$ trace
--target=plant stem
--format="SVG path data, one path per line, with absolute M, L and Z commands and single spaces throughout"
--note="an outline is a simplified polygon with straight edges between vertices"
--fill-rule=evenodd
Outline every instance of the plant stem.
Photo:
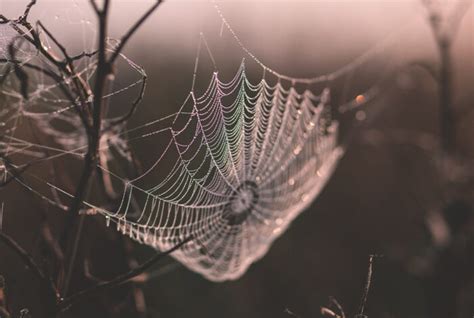
M 105 0 L 103 9 L 98 12 L 99 27 L 98 42 L 98 58 L 97 73 L 93 93 L 93 109 L 92 128 L 88 137 L 88 150 L 85 157 L 82 175 L 75 193 L 73 201 L 68 211 L 69 217 L 66 225 L 65 238 L 63 241 L 67 244 L 67 249 L 66 260 L 67 264 L 66 269 L 66 275 L 61 288 L 61 295 L 66 296 L 68 292 L 75 262 L 77 256 L 78 246 L 82 232 L 82 221 L 79 225 L 72 239 L 69 235 L 70 231 L 77 222 L 79 215 L 79 211 L 91 180 L 94 174 L 98 158 L 98 152 L 102 122 L 102 112 L 104 101 L 104 93 L 107 86 L 108 77 L 112 71 L 110 63 L 106 60 L 106 51 L 107 29 L 109 1 Z
M 373 269 L 373 265 L 376 255 L 370 255 L 369 260 L 368 272 L 367 275 L 366 282 L 362 296 L 361 301 L 359 308 L 358 313 L 355 317 L 357 318 L 361 318 L 366 317 L 365 314 L 364 314 L 371 285 L 372 281 Z
M 12 238 L 0 230 L 0 241 L 4 243 L 8 247 L 17 255 L 18 255 L 23 262 L 27 267 L 41 282 L 48 292 L 48 299 L 51 303 L 47 307 L 52 313 L 56 306 L 56 302 L 58 298 L 58 294 L 56 288 L 52 282 L 44 273 L 34 260 L 32 256 L 25 250 Z
M 445 153 L 452 153 L 455 148 L 455 134 L 456 136 L 453 110 L 451 105 L 452 101 L 451 93 L 452 83 L 451 56 L 450 52 L 451 48 L 450 41 L 446 38 L 440 38 L 438 41 L 438 45 L 440 56 L 440 67 L 439 88 L 440 126 L 442 143 L 442 147 Z
M 111 288 L 116 287 L 127 282 L 136 276 L 141 274 L 173 252 L 177 250 L 187 243 L 193 239 L 193 237 L 188 237 L 174 246 L 170 249 L 164 252 L 158 254 L 147 261 L 141 265 L 133 269 L 128 272 L 118 276 L 110 281 L 105 281 L 98 284 L 90 288 L 86 289 L 74 294 L 60 302 L 59 307 L 59 312 L 62 312 L 68 309 L 74 304 L 84 299 L 104 290 Z

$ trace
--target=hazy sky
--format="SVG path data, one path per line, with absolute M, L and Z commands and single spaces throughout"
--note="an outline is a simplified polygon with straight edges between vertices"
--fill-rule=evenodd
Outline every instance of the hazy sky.
M 400 51 L 403 55 L 418 54 L 434 51 L 430 30 L 426 22 L 426 12 L 418 0 L 387 1 L 383 0 L 351 0 L 341 1 L 329 0 L 307 1 L 290 0 L 282 1 L 256 0 L 218 1 L 220 8 L 244 44 L 265 63 L 274 68 L 282 67 L 284 72 L 291 72 L 293 59 L 296 64 L 311 63 L 316 59 L 323 61 L 340 56 L 340 64 L 353 59 L 393 33 L 396 41 L 392 51 Z M 152 58 L 154 49 L 158 52 L 172 52 L 173 56 L 188 59 L 194 57 L 201 30 L 206 38 L 217 62 L 228 55 L 245 56 L 226 29 L 220 37 L 222 22 L 210 0 L 167 0 L 159 8 L 131 43 L 127 50 L 149 51 Z M 79 47 L 92 47 L 94 42 L 94 19 L 87 0 L 40 0 L 32 13 L 32 17 L 42 19 L 61 39 Z M 117 37 L 154 1 L 150 0 L 113 0 L 112 5 L 111 23 L 112 27 L 111 37 Z M 458 59 L 472 59 L 473 51 L 472 37 L 473 15 L 471 7 L 465 18 L 456 44 Z M 0 12 L 8 16 L 17 16 L 28 0 L 0 0 Z

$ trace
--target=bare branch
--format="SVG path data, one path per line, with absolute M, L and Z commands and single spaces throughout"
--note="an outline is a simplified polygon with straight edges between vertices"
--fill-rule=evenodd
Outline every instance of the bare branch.
M 341 316 L 341 318 L 346 318 L 345 312 L 342 306 L 337 300 L 336 298 L 332 297 L 330 297 L 330 301 L 335 305 L 339 312 Z
M 10 20 L 4 16 L 5 15 L 0 14 L 0 24 L 6 24 L 10 22 Z
M 66 49 L 56 38 L 43 24 L 41 21 L 37 21 L 37 24 L 48 36 L 60 50 L 62 53 L 67 62 L 69 62 L 70 59 Z
M 87 132 L 90 130 L 90 126 L 86 117 L 84 113 L 81 108 L 81 106 L 76 100 L 73 96 L 71 92 L 66 86 L 62 77 L 55 73 L 39 66 L 32 64 L 28 63 L 24 63 L 20 66 L 31 69 L 49 77 L 57 83 L 58 83 L 60 89 L 68 100 L 69 100 L 80 117 L 83 124 Z M 0 63 L 5 63 L 20 64 L 21 62 L 17 60 L 8 59 L 0 58 Z
M 20 168 L 18 168 L 14 165 L 11 162 L 7 157 L 0 154 L 0 162 L 2 162 L 5 167 L 5 173 L 9 173 L 10 177 L 5 178 L 4 180 L 0 181 L 0 189 L 4 187 L 14 180 L 21 177 L 21 174 L 28 169 L 31 165 L 32 164 L 28 164 L 24 165 Z
M 194 238 L 192 237 L 188 237 L 170 249 L 166 251 L 156 255 L 141 265 L 109 281 L 105 281 L 98 284 L 88 289 L 84 290 L 72 295 L 60 302 L 59 307 L 60 313 L 68 309 L 73 305 L 97 293 L 111 288 L 116 287 L 128 282 L 135 277 L 141 274 L 160 261 L 189 242 Z
M 71 238 L 71 234 L 74 233 L 73 229 L 79 217 L 79 211 L 83 201 L 91 179 L 94 173 L 97 162 L 97 156 L 101 131 L 103 98 L 108 77 L 111 72 L 111 66 L 106 60 L 106 49 L 107 29 L 109 0 L 105 0 L 103 9 L 97 15 L 99 21 L 98 44 L 98 58 L 97 73 L 93 93 L 94 99 L 93 101 L 92 128 L 88 134 L 88 149 L 84 161 L 84 165 L 80 179 L 73 200 L 68 209 L 69 215 L 63 234 L 62 239 L 63 244 L 65 244 L 67 265 L 66 270 L 66 276 L 61 287 L 61 291 L 63 295 L 67 295 L 77 253 L 76 247 L 78 243 L 82 232 L 80 227 L 76 229 L 75 233 Z
M 31 0 L 26 7 L 24 12 L 22 16 L 19 17 L 17 21 L 19 22 L 26 21 L 30 12 L 30 11 L 34 5 L 35 5 L 37 0 Z
M 147 81 L 147 76 L 143 74 L 140 90 L 138 94 L 136 99 L 133 101 L 132 106 L 127 114 L 120 118 L 116 120 L 111 122 L 111 126 L 109 127 L 113 127 L 120 124 L 125 122 L 131 118 L 135 112 L 138 106 L 141 102 L 143 99 L 145 93 Z
M 16 38 L 9 44 L 8 49 L 11 60 L 13 64 L 14 70 L 14 72 L 16 76 L 20 82 L 20 92 L 24 99 L 28 99 L 28 80 L 29 78 L 26 72 L 24 71 L 15 57 L 16 53 L 14 45 Z
M 97 4 L 95 0 L 90 0 L 90 3 L 93 8 L 93 10 L 94 10 L 96 14 L 100 14 L 100 9 L 99 9 Z
M 0 240 L 16 254 L 20 257 L 23 262 L 31 271 L 35 276 L 39 278 L 42 283 L 48 288 L 48 292 L 50 293 L 52 298 L 56 301 L 58 297 L 57 293 L 56 288 L 52 282 L 44 273 L 41 269 L 36 263 L 31 255 L 26 251 L 12 238 L 0 230 Z
M 136 21 L 136 22 L 121 39 L 119 43 L 117 48 L 115 50 L 109 61 L 113 63 L 122 51 L 124 47 L 127 43 L 128 41 L 133 35 L 148 18 L 158 7 L 163 1 L 161 0 L 157 0 L 157 2 L 153 5 L 142 15 L 140 19 Z
M 74 56 L 72 56 L 69 58 L 73 61 L 79 60 L 85 57 L 89 57 L 89 58 L 94 56 L 97 55 L 98 51 L 96 50 L 92 52 L 82 52 Z
M 28 20 L 30 11 L 37 1 L 31 0 L 26 7 L 22 16 L 15 20 L 8 19 L 0 14 L 0 23 L 10 23 L 21 39 L 28 41 L 37 51 L 39 56 L 52 64 L 58 70 L 49 70 L 27 62 L 23 63 L 15 58 L 16 49 L 12 43 L 9 48 L 11 59 L 0 59 L 0 62 L 7 62 L 19 81 L 21 94 L 27 100 L 29 79 L 25 68 L 40 72 L 53 79 L 72 104 L 79 115 L 87 134 L 88 144 L 81 175 L 74 192 L 74 196 L 68 208 L 69 215 L 60 242 L 65 253 L 63 267 L 59 276 L 61 295 L 67 296 L 68 291 L 73 272 L 82 231 L 82 221 L 78 221 L 80 209 L 85 199 L 87 190 L 91 181 L 95 174 L 98 158 L 98 151 L 102 129 L 104 110 L 107 102 L 106 93 L 113 70 L 114 63 L 126 44 L 148 17 L 153 13 L 162 1 L 158 1 L 137 20 L 122 38 L 116 49 L 109 60 L 107 53 L 107 45 L 108 19 L 110 0 L 104 0 L 102 7 L 94 0 L 89 1 L 98 18 L 98 49 L 90 53 L 83 52 L 75 56 L 70 56 L 65 47 L 42 22 L 38 21 L 35 29 Z M 97 61 L 94 87 L 91 89 L 88 83 L 76 72 L 74 62 L 84 57 L 93 57 L 97 57 Z M 125 122 L 134 114 L 138 106 L 143 99 L 147 81 L 146 74 L 143 75 L 140 91 L 126 114 L 112 123 L 112 125 L 117 125 Z M 41 31 L 55 44 L 61 53 L 57 55 L 43 44 Z M 117 284 L 116 280 L 108 283 Z M 14 174 L 12 180 L 17 179 Z M 69 78 L 73 81 L 65 81 Z
M 359 312 L 358 316 L 361 317 L 365 317 L 364 313 L 365 311 L 366 306 L 369 292 L 371 287 L 373 271 L 374 259 L 380 257 L 379 255 L 370 255 L 369 258 L 369 263 L 367 277 L 366 282 L 362 296 L 362 297 L 358 312 Z

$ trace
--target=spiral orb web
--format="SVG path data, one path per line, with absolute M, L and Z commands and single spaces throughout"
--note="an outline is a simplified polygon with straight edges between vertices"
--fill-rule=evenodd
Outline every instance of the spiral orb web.
M 197 94 L 192 90 L 182 108 L 175 115 L 170 124 L 147 135 L 138 136 L 138 140 L 151 136 L 169 141 L 168 146 L 148 171 L 133 180 L 128 180 L 110 171 L 107 165 L 121 158 L 131 162 L 127 145 L 133 132 L 166 120 L 162 118 L 128 130 L 121 126 L 114 130 L 106 130 L 100 141 L 100 161 L 98 168 L 102 170 L 106 181 L 112 186 L 116 180 L 125 186 L 120 206 L 114 211 L 106 210 L 106 204 L 93 204 L 89 197 L 82 204 L 105 216 L 107 224 L 116 223 L 118 229 L 135 240 L 162 250 L 170 248 L 190 235 L 195 239 L 173 254 L 180 262 L 211 280 L 219 281 L 239 278 L 253 262 L 262 257 L 276 238 L 281 235 L 292 220 L 311 203 L 331 174 L 342 152 L 337 146 L 337 122 L 332 120 L 328 88 L 316 95 L 308 90 L 299 92 L 294 85 L 278 82 L 273 85 L 264 78 L 257 83 L 249 82 L 243 62 L 230 82 L 221 80 L 217 72 L 213 74 L 205 93 Z M 43 160 L 54 160 L 67 156 L 80 159 L 86 148 L 85 134 L 71 104 L 58 89 L 57 84 L 38 77 L 32 73 L 29 98 L 26 102 L 18 92 L 19 82 L 9 75 L 2 88 L 2 96 L 8 99 L 6 113 L 2 114 L 2 135 L 8 136 L 0 145 L 7 147 L 9 154 L 18 153 Z M 23 186 L 47 202 L 64 209 L 68 207 L 56 198 L 60 194 L 64 200 L 74 196 L 54 181 L 26 172 L 23 177 L 30 179 Z M 26 117 L 35 128 L 50 137 L 52 145 L 18 138 L 14 135 L 19 121 Z M 81 74 L 94 74 L 96 62 L 94 58 L 86 58 Z M 25 49 L 25 59 L 42 66 L 49 65 L 38 56 L 29 54 Z M 153 172 L 166 170 L 170 158 L 174 163 L 165 176 L 157 180 Z M 123 56 L 125 63 L 141 74 L 144 70 Z M 44 183 L 55 192 L 53 196 L 35 185 Z M 142 81 L 138 80 L 122 89 L 108 95 L 118 94 Z M 108 119 L 104 119 L 104 127 L 108 127 Z
M 99 210 L 110 220 L 115 220 L 120 230 L 134 239 L 162 250 L 169 248 L 186 237 L 193 236 L 194 240 L 172 255 L 191 269 L 214 281 L 233 279 L 240 277 L 252 263 L 264 255 L 274 240 L 283 233 L 293 219 L 307 207 L 318 194 L 330 176 L 342 152 L 337 146 L 337 122 L 331 120 L 328 88 L 317 96 L 307 90 L 300 93 L 293 87 L 286 88 L 279 82 L 272 86 L 264 79 L 253 85 L 247 78 L 243 63 L 234 78 L 227 82 L 221 81 L 217 73 L 213 75 L 208 88 L 202 96 L 195 96 L 192 91 L 188 97 L 189 110 L 177 114 L 173 125 L 167 131 L 172 137 L 161 159 L 145 174 L 127 184 L 120 208 L 114 213 Z M 154 169 L 159 169 L 161 160 L 172 152 L 177 159 L 169 172 L 158 185 L 145 189 L 141 184 Z M 133 197 L 135 213 L 138 204 L 140 213 L 133 220 L 130 216 Z
M 103 183 L 113 191 L 107 191 L 114 200 L 114 208 L 91 195 L 85 198 L 82 213 L 102 213 L 108 224 L 115 223 L 118 230 L 140 242 L 162 250 L 172 247 L 191 235 L 194 239 L 172 255 L 189 268 L 216 282 L 240 277 L 250 265 L 264 255 L 274 240 L 282 234 L 294 218 L 312 203 L 330 177 L 343 151 L 338 145 L 338 123 L 332 119 L 329 88 L 316 91 L 315 86 L 329 85 L 339 78 L 347 78 L 398 38 L 389 37 L 346 65 L 330 73 L 311 78 L 294 78 L 280 73 L 266 66 L 243 44 L 216 5 L 216 10 L 222 21 L 220 37 L 226 32 L 250 59 L 264 70 L 263 78 L 256 84 L 248 80 L 243 63 L 230 81 L 223 81 L 216 71 L 204 93 L 195 93 L 194 88 L 201 45 L 206 48 L 214 69 L 218 69 L 209 46 L 201 33 L 191 92 L 178 112 L 128 129 L 124 123 L 110 130 L 117 112 L 112 112 L 104 118 L 98 167 L 103 173 Z M 0 96 L 8 107 L 0 111 L 0 151 L 9 155 L 21 155 L 44 162 L 69 158 L 83 160 L 87 141 L 80 121 L 74 112 L 74 104 L 61 93 L 56 84 L 71 85 L 69 77 L 60 83 L 52 82 L 33 72 L 28 100 L 18 93 L 21 86 L 8 69 L 8 55 L 2 47 L 11 42 L 11 34 L 0 29 L 0 54 L 7 62 L 2 64 Z M 53 178 L 28 172 L 22 175 L 28 183 L 18 181 L 26 189 L 50 204 L 65 210 L 68 206 L 61 201 L 71 200 L 74 196 L 66 186 Z M 130 143 L 147 139 L 155 146 L 166 140 L 164 151 L 159 150 L 156 159 L 152 148 L 143 159 L 155 158 L 149 170 L 132 180 L 126 179 L 136 172 L 128 173 L 110 166 L 121 160 L 132 163 Z M 133 87 L 144 87 L 146 74 L 142 68 L 121 54 L 123 65 L 132 69 L 142 78 L 109 92 L 104 98 L 119 97 Z M 49 144 L 41 140 L 25 140 L 16 132 L 25 117 L 36 130 L 49 137 Z M 337 108 L 341 113 L 356 109 L 377 95 L 379 86 L 375 85 L 361 95 L 363 99 L 348 101 Z M 97 63 L 95 55 L 77 60 L 79 72 L 88 82 L 94 78 Z M 43 67 L 51 66 L 19 41 L 17 57 Z M 123 185 L 120 207 L 115 209 L 116 190 Z M 117 42 L 111 39 L 107 50 L 114 51 Z M 90 23 L 81 20 L 80 25 L 94 31 Z M 39 185 L 47 185 L 47 190 L 40 189 Z

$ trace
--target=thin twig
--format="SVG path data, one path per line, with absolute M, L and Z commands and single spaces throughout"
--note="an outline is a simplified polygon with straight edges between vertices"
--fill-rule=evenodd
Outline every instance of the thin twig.
M 18 20 L 19 22 L 24 21 L 26 21 L 30 12 L 30 11 L 35 4 L 36 4 L 36 0 L 31 0 L 26 7 L 24 12 L 23 15 L 18 18 Z
M 346 318 L 345 312 L 342 306 L 337 300 L 336 298 L 332 297 L 330 297 L 330 301 L 335 305 L 339 312 L 341 316 L 341 318 Z
M 44 284 L 48 289 L 48 291 L 54 299 L 55 302 L 58 297 L 58 294 L 56 288 L 52 282 L 44 273 L 34 260 L 32 256 L 25 250 L 12 238 L 6 234 L 2 231 L 0 231 L 0 240 L 16 254 L 20 257 L 23 262 L 30 270 L 35 276 L 39 278 L 40 281 L 44 283 Z
M 90 0 L 90 3 L 93 8 L 93 10 L 94 10 L 96 14 L 101 14 L 101 10 L 98 7 L 97 2 L 96 4 L 95 0 Z
M 72 244 L 73 244 L 71 248 L 70 249 L 69 262 L 67 267 L 66 268 L 66 277 L 64 285 L 64 289 L 62 291 L 64 296 L 65 295 L 66 295 L 69 287 L 70 281 L 71 281 L 74 267 L 75 260 L 78 252 L 80 241 L 85 219 L 85 215 L 80 215 L 78 225 L 76 231 L 77 234 L 74 239 Z
M 54 54 L 48 53 L 50 57 L 50 60 L 53 59 L 55 64 L 64 74 L 72 79 L 73 87 L 76 94 L 80 98 L 81 104 L 85 107 L 75 107 L 76 111 L 83 116 L 84 111 L 87 104 L 87 101 L 91 93 L 89 85 L 83 80 L 81 76 L 77 76 L 76 77 L 77 73 L 74 66 L 74 61 L 67 52 L 66 48 L 62 45 L 50 31 L 43 25 L 41 21 L 37 22 L 38 27 L 42 29 L 55 44 L 61 52 L 65 60 L 59 60 Z M 83 120 L 84 127 L 88 132 L 89 127 L 89 123 L 87 120 Z M 39 40 L 39 36 L 35 36 Z M 41 45 L 41 51 L 43 46 Z M 75 102 L 72 104 L 76 104 Z
M 4 168 L 5 169 L 4 173 L 6 174 L 10 174 L 10 176 L 5 178 L 4 180 L 0 181 L 0 188 L 2 188 L 6 186 L 11 182 L 18 178 L 31 166 L 30 164 L 26 164 L 22 167 L 18 169 L 18 168 L 13 165 L 9 159 L 1 154 L 0 155 L 0 163 L 3 162 Z
M 362 296 L 361 301 L 358 312 L 358 316 L 363 317 L 364 317 L 364 314 L 367 303 L 368 296 L 370 289 L 372 281 L 373 269 L 374 260 L 376 257 L 380 257 L 381 256 L 374 255 L 370 255 L 369 258 L 369 263 L 367 277 Z
M 337 318 L 346 318 L 345 313 L 342 307 L 338 301 L 333 297 L 330 296 L 329 299 L 333 306 L 334 305 L 337 309 L 338 313 L 337 313 L 329 308 L 327 307 L 321 307 L 321 314 L 326 317 Z
M 38 27 L 40 27 L 48 36 L 60 50 L 63 55 L 67 60 L 69 56 L 66 49 L 56 38 L 44 25 L 41 21 L 37 21 L 36 24 L 37 22 Z M 60 62 L 59 60 L 58 62 Z
M 72 295 L 65 299 L 60 302 L 59 307 L 60 313 L 68 309 L 73 305 L 97 293 L 105 290 L 111 288 L 119 286 L 129 281 L 136 276 L 141 274 L 160 261 L 189 242 L 194 238 L 192 237 L 188 237 L 170 249 L 155 256 L 150 259 L 141 265 L 135 268 L 124 274 L 120 275 L 113 279 L 109 281 L 105 281 L 98 284 L 88 289 L 84 290 Z
M 73 96 L 71 92 L 64 83 L 64 79 L 59 75 L 55 73 L 40 66 L 26 62 L 21 64 L 21 66 L 35 71 L 45 75 L 50 78 L 55 82 L 59 84 L 59 88 L 65 96 L 71 103 L 78 114 L 85 128 L 87 133 L 90 129 L 88 122 L 88 120 L 85 115 L 82 111 L 81 106 L 76 100 Z M 10 59 L 0 58 L 0 63 L 4 63 L 17 64 L 22 63 L 19 61 L 14 59 Z M 72 76 L 67 76 L 73 78 L 77 76 L 77 75 Z
M 150 7 L 141 17 L 128 31 L 121 39 L 118 45 L 118 46 L 114 51 L 110 59 L 110 62 L 113 63 L 122 51 L 124 47 L 127 43 L 128 41 L 133 35 L 148 18 L 158 7 L 163 1 L 161 0 L 157 0 L 155 4 Z
M 147 316 L 146 311 L 146 302 L 143 290 L 140 285 L 136 284 L 135 279 L 146 276 L 146 273 L 144 272 L 130 280 L 132 282 L 131 287 L 134 305 L 136 314 L 135 313 L 135 318 L 143 318 Z M 125 237 L 122 237 L 122 242 L 123 246 L 126 256 L 129 268 L 137 268 L 138 264 L 137 260 L 133 256 L 133 248 L 134 246 L 132 242 Z
M 116 120 L 111 122 L 110 127 L 113 127 L 120 124 L 125 122 L 132 117 L 132 116 L 135 112 L 138 106 L 141 102 L 143 99 L 145 92 L 147 81 L 147 76 L 143 74 L 140 90 L 138 94 L 136 99 L 133 101 L 132 106 L 127 114 L 126 114 L 122 117 Z
M 15 55 L 17 49 L 12 43 L 9 48 L 11 58 L 3 62 L 9 63 L 20 83 L 20 89 L 24 98 L 28 99 L 28 90 L 29 78 L 23 67 L 29 68 L 42 73 L 50 77 L 59 84 L 59 88 L 74 106 L 81 119 L 88 138 L 88 148 L 85 156 L 81 175 L 75 190 L 75 194 L 68 208 L 69 216 L 60 242 L 65 252 L 65 261 L 61 273 L 65 275 L 60 278 L 60 291 L 63 296 L 67 296 L 82 233 L 81 227 L 78 223 L 79 211 L 86 196 L 86 192 L 93 177 L 98 158 L 98 151 L 102 130 L 103 115 L 107 101 L 105 96 L 113 71 L 114 63 L 126 44 L 139 28 L 163 1 L 158 1 L 147 10 L 131 27 L 123 36 L 115 51 L 107 58 L 107 28 L 110 0 L 105 0 L 100 8 L 95 0 L 89 1 L 98 18 L 98 49 L 90 53 L 83 52 L 75 56 L 69 56 L 67 50 L 47 28 L 42 22 L 37 22 L 36 30 L 28 20 L 29 14 L 37 0 L 31 0 L 26 7 L 24 13 L 18 18 L 12 21 L 0 14 L 0 23 L 10 23 L 12 28 L 19 34 L 19 38 L 24 39 L 37 49 L 39 55 L 58 69 L 44 69 L 40 66 L 16 60 Z M 75 70 L 74 61 L 78 60 L 83 57 L 91 57 L 96 55 L 97 61 L 94 87 L 92 90 L 89 85 Z M 146 85 L 146 75 L 143 74 L 142 86 L 129 111 L 121 118 L 112 123 L 114 125 L 122 123 L 129 119 L 135 112 L 138 105 L 142 101 Z M 41 30 L 47 35 L 60 51 L 64 59 L 57 55 L 43 44 L 41 36 Z M 72 79 L 71 83 L 65 79 Z M 98 288 L 105 288 L 101 284 Z
M 73 61 L 79 60 L 85 57 L 91 58 L 92 57 L 96 55 L 97 55 L 98 51 L 96 49 L 95 51 L 89 52 L 85 52 L 85 51 L 73 56 L 70 56 L 70 59 Z
M 11 60 L 16 62 L 13 62 L 14 72 L 16 76 L 20 83 L 20 92 L 23 98 L 26 100 L 28 99 L 28 84 L 29 78 L 27 73 L 21 68 L 20 63 L 16 61 L 15 54 L 16 56 L 15 45 L 14 47 L 15 41 L 19 38 L 15 38 L 8 46 L 8 50 Z
M 77 249 L 73 247 L 78 245 L 82 232 L 81 229 L 76 229 L 75 234 L 71 236 L 72 230 L 79 217 L 79 211 L 81 206 L 91 179 L 94 173 L 98 158 L 97 156 L 99 144 L 102 119 L 102 107 L 104 102 L 103 98 L 108 77 L 111 72 L 110 64 L 106 60 L 106 46 L 109 0 L 105 0 L 103 8 L 98 15 L 99 24 L 98 45 L 98 58 L 97 73 L 93 93 L 94 93 L 93 108 L 92 128 L 88 137 L 88 150 L 85 157 L 83 170 L 72 202 L 68 210 L 69 215 L 62 240 L 66 246 L 66 260 L 67 264 L 66 269 L 66 275 L 60 290 L 63 296 L 67 295 L 77 254 Z

